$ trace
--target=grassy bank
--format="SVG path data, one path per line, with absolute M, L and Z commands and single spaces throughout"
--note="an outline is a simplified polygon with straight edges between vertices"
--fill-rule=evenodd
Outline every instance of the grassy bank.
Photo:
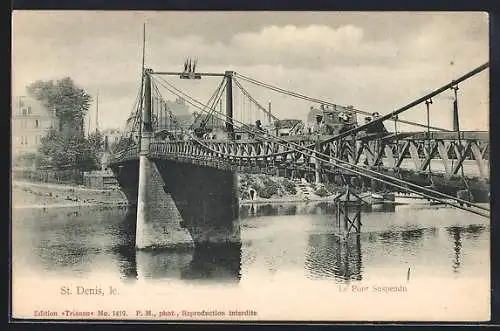
M 23 181 L 12 181 L 12 188 L 11 199 L 13 208 L 59 207 L 89 205 L 128 205 L 127 201 L 122 192 L 118 189 L 101 190 L 95 189 L 91 189 L 77 186 L 40 183 L 34 183 Z
M 91 205 L 128 205 L 125 195 L 117 188 L 103 190 L 86 188 L 81 186 L 71 185 L 40 183 L 15 180 L 12 183 L 12 207 L 19 208 L 56 207 Z M 327 200 L 335 195 L 334 190 L 328 190 L 325 186 L 317 187 L 313 184 L 305 184 L 299 181 L 294 181 L 284 178 L 258 174 L 240 174 L 238 180 L 240 203 L 267 203 L 298 202 L 310 200 L 318 201 Z M 252 190 L 254 194 L 253 199 L 250 197 Z

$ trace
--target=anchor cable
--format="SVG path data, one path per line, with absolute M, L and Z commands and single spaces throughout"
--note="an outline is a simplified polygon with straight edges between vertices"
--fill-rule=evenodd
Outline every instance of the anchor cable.
M 372 116 L 372 113 L 353 108 L 346 107 L 339 105 L 323 100 L 306 96 L 302 94 L 286 90 L 254 79 L 238 73 L 236 73 L 237 76 L 246 81 L 255 85 L 272 90 L 276 92 L 291 96 L 308 101 L 325 105 L 330 106 L 336 108 L 342 108 L 346 112 L 364 115 L 368 116 Z M 400 120 L 401 123 L 403 123 L 414 126 L 425 128 L 426 126 L 425 124 L 404 120 Z M 432 127 L 432 129 L 445 132 L 450 130 L 444 128 L 436 127 Z

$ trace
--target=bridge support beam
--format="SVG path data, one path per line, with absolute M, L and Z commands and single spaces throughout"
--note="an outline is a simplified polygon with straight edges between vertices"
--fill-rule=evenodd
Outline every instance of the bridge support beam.
M 148 194 L 150 174 L 152 164 L 151 163 L 147 156 L 141 153 L 139 161 L 139 177 L 138 190 L 137 209 L 136 232 L 136 249 L 142 249 L 147 247 L 146 236 L 146 223 L 148 222 L 149 218 Z M 141 139 L 141 148 L 143 143 L 146 144 L 149 139 L 143 136 Z
M 362 201 L 360 197 L 351 191 L 349 185 L 348 185 L 345 193 L 344 193 L 336 199 L 336 225 L 338 233 L 342 238 L 346 238 L 353 232 L 358 235 L 361 231 L 361 213 Z
M 149 219 L 148 216 L 148 201 L 147 197 L 149 188 L 148 181 L 150 177 L 151 165 L 148 163 L 152 162 L 148 159 L 149 145 L 152 135 L 152 126 L 151 91 L 151 69 L 145 69 L 143 74 L 144 78 L 144 95 L 142 111 L 142 117 L 140 143 L 138 195 L 137 202 L 136 238 L 136 249 L 141 249 L 147 246 L 145 231 L 146 233 L 146 223 Z
M 234 138 L 233 114 L 233 101 L 232 84 L 232 80 L 234 72 L 230 71 L 226 71 L 225 76 L 227 81 L 226 88 L 226 129 L 229 139 L 233 140 Z

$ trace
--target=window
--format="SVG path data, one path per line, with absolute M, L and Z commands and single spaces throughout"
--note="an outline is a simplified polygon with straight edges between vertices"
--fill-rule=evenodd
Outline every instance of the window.
M 32 110 L 30 106 L 28 106 L 27 109 L 28 114 L 32 114 Z
M 25 116 L 27 115 L 27 108 L 23 108 L 22 111 L 22 115 Z
M 39 121 L 37 118 L 35 121 L 35 128 L 38 128 L 39 126 Z
M 24 136 L 24 144 L 27 145 L 28 145 L 28 137 L 26 136 Z

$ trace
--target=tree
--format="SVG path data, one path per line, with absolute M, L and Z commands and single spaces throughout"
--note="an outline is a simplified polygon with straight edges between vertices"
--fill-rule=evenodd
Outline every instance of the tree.
M 44 104 L 49 110 L 54 110 L 59 122 L 59 128 L 51 130 L 41 141 L 41 145 L 38 152 L 39 156 L 37 166 L 47 166 L 59 169 L 76 169 L 84 171 L 99 169 L 103 141 L 100 133 L 93 134 L 85 140 L 83 124 L 91 102 L 93 98 L 74 83 L 71 78 L 67 77 L 57 81 L 36 81 L 27 87 L 27 93 Z
M 39 150 L 38 166 L 51 167 L 58 169 L 77 169 L 83 171 L 95 170 L 100 168 L 100 161 L 102 154 L 102 147 L 103 143 L 101 133 L 93 133 L 88 139 L 77 133 L 70 137 L 64 133 L 52 129 L 46 136 L 42 138 Z
M 83 135 L 83 122 L 89 108 L 92 98 L 84 89 L 77 87 L 71 78 L 67 77 L 54 82 L 53 80 L 47 81 L 37 81 L 31 84 L 27 88 L 27 93 L 44 104 L 49 110 L 54 110 L 59 121 L 59 130 L 64 132 L 65 135 L 70 136 L 76 133 Z
M 91 165 L 96 168 L 100 167 L 101 160 L 104 150 L 104 137 L 102 133 L 97 131 L 90 134 L 87 140 L 89 151 L 89 160 Z

